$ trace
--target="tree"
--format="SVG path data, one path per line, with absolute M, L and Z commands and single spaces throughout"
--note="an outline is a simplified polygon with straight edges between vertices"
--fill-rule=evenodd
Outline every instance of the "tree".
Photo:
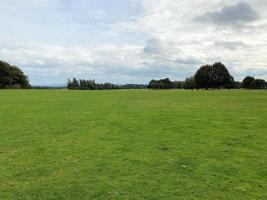
M 234 85 L 236 86 L 233 88 L 237 89 L 241 89 L 242 87 L 242 82 L 236 81 L 235 81 Z
M 266 84 L 265 80 L 261 79 L 256 79 L 250 84 L 249 88 L 254 89 L 265 89 L 266 88 Z
M 5 62 L 1 61 L 0 62 L 0 88 L 29 88 L 31 87 L 29 83 L 28 77 L 24 74 L 22 70 L 15 66 L 13 66 Z
M 72 81 L 69 79 L 68 78 L 67 87 L 69 89 L 73 89 Z
M 151 80 L 148 86 L 148 88 L 153 89 L 171 89 L 176 88 L 176 84 L 173 82 L 168 79 L 170 78 L 164 78 L 166 79 L 155 80 Z
M 80 86 L 78 80 L 75 78 L 74 77 L 72 82 L 73 84 L 73 88 L 75 89 L 79 89 Z
M 222 63 L 218 62 L 219 63 L 215 63 L 212 65 L 205 65 L 200 67 L 197 71 L 194 77 L 197 87 L 202 88 L 208 89 L 209 88 L 231 88 L 234 84 L 234 80 L 227 69 Z
M 213 80 L 216 88 L 233 88 L 234 86 L 234 80 L 233 75 L 232 77 L 226 67 L 222 63 L 218 62 L 213 64 L 214 73 Z
M 201 88 L 207 88 L 205 89 L 212 87 L 213 87 L 212 79 L 213 73 L 213 69 L 211 65 L 203 65 L 205 66 L 201 66 L 196 73 L 194 77 L 194 79 L 196 83 L 197 86 Z
M 249 89 L 252 83 L 255 79 L 254 77 L 248 76 L 247 77 L 246 76 L 242 82 L 242 88 Z
M 87 88 L 87 85 L 86 80 L 84 80 L 80 79 L 79 82 L 79 89 L 84 90 L 88 89 Z
M 73 80 L 68 79 L 67 86 L 68 89 L 75 90 L 98 90 L 121 89 L 125 89 L 127 88 L 126 85 L 118 86 L 119 85 L 114 85 L 110 83 L 96 83 L 95 80 L 93 80 L 79 79 L 79 81 L 75 78 L 71 79 Z M 135 86 L 131 86 L 131 88 L 136 88 L 141 86 L 137 85 Z M 143 89 L 146 86 L 142 86 Z
M 184 84 L 184 81 L 175 81 L 174 84 L 175 84 L 175 88 L 180 89 L 182 89 Z
M 156 80 L 151 80 L 148 85 L 148 88 L 151 89 L 158 89 L 157 82 Z
M 188 77 L 190 78 L 186 78 L 185 83 L 184 81 L 183 88 L 186 89 L 197 89 L 197 84 L 196 86 L 195 78 L 193 77 Z
M 229 89 L 233 89 L 238 88 L 238 82 L 236 82 L 232 76 L 230 76 L 230 80 L 225 83 L 223 87 Z
M 73 80 L 68 79 L 67 88 L 73 90 L 81 88 L 80 87 L 78 80 L 75 78 L 73 78 Z

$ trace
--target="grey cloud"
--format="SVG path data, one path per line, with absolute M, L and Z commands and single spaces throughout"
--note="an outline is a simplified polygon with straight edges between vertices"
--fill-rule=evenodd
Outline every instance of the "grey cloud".
M 165 63 L 143 63 L 144 67 L 140 68 L 132 68 L 128 66 L 116 66 L 108 68 L 102 68 L 102 73 L 107 74 L 109 74 L 109 81 L 116 83 L 120 83 L 122 78 L 129 81 L 133 83 L 147 83 L 152 79 L 158 79 L 167 77 L 171 79 L 172 80 L 184 80 L 186 76 L 187 77 L 192 75 L 196 69 L 197 68 L 193 67 L 189 68 L 188 66 L 175 66 Z
M 175 60 L 176 63 L 186 65 L 198 65 L 202 63 L 202 61 L 196 58 L 191 57 L 189 58 L 180 58 Z
M 208 12 L 201 16 L 197 18 L 196 17 L 196 21 L 201 22 L 205 22 L 212 23 L 220 25 L 230 25 L 243 24 L 257 20 L 259 17 L 259 15 L 257 11 L 253 9 L 250 5 L 245 2 L 242 1 L 234 5 L 229 5 L 225 6 L 220 10 L 218 11 Z
M 223 48 L 230 50 L 235 50 L 240 47 L 245 47 L 249 46 L 242 41 L 221 41 L 217 40 L 214 42 L 215 46 L 221 47 L 225 47 Z
M 162 46 L 159 40 L 154 38 L 153 39 L 147 40 L 146 45 L 144 48 L 144 53 L 156 54 L 161 52 L 162 50 Z
M 247 75 L 258 77 L 256 78 L 261 77 L 264 75 L 266 75 L 267 71 L 267 67 L 265 68 L 260 68 L 254 69 L 256 68 L 250 68 L 245 70 L 241 72 L 238 73 L 244 76 L 249 76 Z

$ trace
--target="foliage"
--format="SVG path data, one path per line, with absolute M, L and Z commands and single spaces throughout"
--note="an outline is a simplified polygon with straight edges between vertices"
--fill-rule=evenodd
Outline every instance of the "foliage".
M 70 89 L 74 90 L 75 89 L 79 89 L 80 86 L 78 80 L 75 78 L 73 78 L 73 80 L 68 79 L 67 88 Z
M 168 78 L 157 80 L 151 80 L 148 85 L 131 84 L 121 85 L 117 85 L 109 83 L 97 83 L 93 80 L 87 80 L 81 79 L 79 80 L 75 78 L 71 79 L 73 80 L 68 80 L 67 88 L 73 90 L 99 90 L 122 89 L 142 89 L 146 88 L 153 89 L 202 89 L 215 88 L 222 89 L 220 88 L 229 89 L 249 88 L 252 89 L 266 89 L 266 82 L 263 80 L 256 80 L 252 77 L 246 77 L 242 83 L 234 80 L 233 76 L 229 72 L 223 63 L 218 62 L 211 65 L 204 65 L 200 67 L 197 71 L 194 76 L 188 78 L 184 81 L 172 81 Z
M 190 78 L 186 78 L 186 79 L 183 86 L 184 89 L 196 89 L 197 88 L 196 84 L 195 79 L 194 77 L 188 77 Z
M 252 89 L 266 89 L 266 84 L 265 80 L 261 79 L 255 79 L 255 80 L 251 82 L 253 83 L 251 83 L 249 88 Z
M 176 86 L 175 82 L 170 81 L 169 78 L 164 78 L 166 79 L 155 80 L 151 80 L 149 84 L 148 83 L 148 88 L 151 89 L 172 89 L 176 88 Z
M 232 88 L 234 85 L 234 78 L 232 77 L 227 69 L 222 63 L 218 62 L 219 63 L 215 63 L 212 65 L 205 65 L 200 67 L 197 71 L 194 77 L 195 77 L 195 80 L 197 87 L 202 88 L 207 88 L 205 89 L 212 88 Z
M 184 81 L 174 81 L 175 87 L 178 89 L 182 89 L 184 85 Z
M 13 66 L 5 62 L 1 61 L 0 62 L 0 89 L 7 88 L 30 88 L 30 86 L 28 78 L 23 72 L 22 70 L 15 66 Z
M 71 79 L 73 80 L 68 79 L 67 88 L 71 90 L 103 90 L 122 89 L 142 89 L 147 87 L 146 85 L 138 84 L 131 84 L 121 85 L 117 85 L 110 83 L 96 83 L 95 80 L 91 80 L 79 79 L 79 81 L 75 78 Z
M 262 79 L 255 79 L 254 77 L 248 76 L 246 77 L 245 77 L 242 83 L 242 88 L 249 89 L 265 89 L 267 88 L 266 81 Z
M 251 85 L 251 83 L 256 79 L 254 77 L 248 76 L 247 77 L 246 76 L 242 82 L 242 88 L 249 89 Z
M 235 81 L 234 84 L 234 89 L 241 89 L 242 87 L 242 82 L 238 81 Z

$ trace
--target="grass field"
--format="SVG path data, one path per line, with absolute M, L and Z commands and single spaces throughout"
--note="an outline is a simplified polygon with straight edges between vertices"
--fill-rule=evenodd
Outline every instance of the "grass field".
M 0 200 L 24 199 L 28 200 L 35 199 L 135 199 L 201 199 L 205 200 L 224 199 L 267 199 L 267 91 L 176 91 L 123 90 L 113 91 L 78 91 L 56 90 L 2 90 L 0 94 Z

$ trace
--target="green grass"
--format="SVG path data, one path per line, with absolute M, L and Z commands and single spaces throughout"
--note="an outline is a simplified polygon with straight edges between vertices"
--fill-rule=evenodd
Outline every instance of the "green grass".
M 133 90 L 102 91 L 34 90 L 2 90 L 0 94 L 0 200 L 29 199 L 71 199 L 177 199 L 234 199 L 267 199 L 267 91 L 179 91 L 175 90 L 169 91 Z

